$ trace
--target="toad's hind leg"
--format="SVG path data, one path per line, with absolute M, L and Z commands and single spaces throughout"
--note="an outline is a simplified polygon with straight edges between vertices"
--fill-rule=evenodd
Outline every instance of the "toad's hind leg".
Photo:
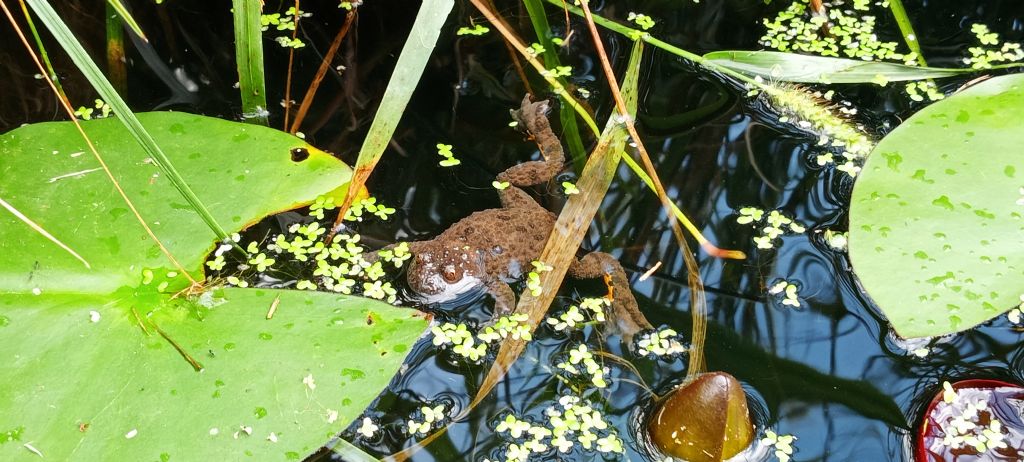
M 610 316 L 608 316 L 608 325 L 616 332 L 620 334 L 627 345 L 632 348 L 632 339 L 639 331 L 654 328 L 640 310 L 636 301 L 631 292 L 628 279 L 620 263 L 611 255 L 601 252 L 593 252 L 571 264 L 568 271 L 571 276 L 580 279 L 592 279 L 607 276 L 611 279 L 613 298 Z

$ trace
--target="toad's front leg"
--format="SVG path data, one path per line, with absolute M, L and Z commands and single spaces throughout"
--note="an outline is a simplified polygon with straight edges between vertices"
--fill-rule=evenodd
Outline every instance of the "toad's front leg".
M 514 292 L 508 284 L 499 278 L 493 278 L 485 284 L 486 291 L 493 297 L 495 301 L 492 319 L 496 320 L 502 317 L 510 314 L 515 310 L 516 304 L 516 300 Z

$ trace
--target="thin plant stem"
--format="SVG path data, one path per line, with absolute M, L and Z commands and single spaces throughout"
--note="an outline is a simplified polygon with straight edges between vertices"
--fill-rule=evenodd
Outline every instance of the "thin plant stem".
M 113 11 L 118 16 L 118 20 L 124 22 L 139 38 L 148 43 L 148 39 L 142 30 L 128 10 L 120 0 L 107 0 L 108 10 L 107 21 L 110 21 L 112 16 L 108 11 Z
M 693 319 L 690 358 L 686 376 L 691 379 L 704 371 L 703 345 L 706 334 L 706 324 L 707 310 L 702 281 L 700 277 L 699 268 L 691 252 L 677 220 L 672 212 L 672 205 L 661 183 L 655 168 L 642 142 L 626 104 L 622 97 L 619 85 L 606 53 L 587 1 L 583 0 L 581 4 L 592 39 L 618 111 L 622 114 L 625 125 L 636 147 L 642 162 L 653 182 L 660 200 L 668 216 L 673 232 L 680 247 L 688 273 L 688 280 L 690 287 L 691 315 Z
M 55 83 L 50 79 L 46 79 L 47 83 L 58 97 L 62 106 L 67 113 L 94 156 L 127 206 L 150 237 L 158 246 L 161 251 L 171 262 L 190 282 L 194 286 L 200 284 L 178 261 L 163 244 L 147 224 L 134 204 L 129 198 L 116 179 L 75 116 L 74 109 L 67 98 L 57 90 Z M 34 51 L 3 0 L 0 0 L 0 5 L 11 24 L 30 56 L 41 72 L 46 72 L 42 63 Z
M 293 69 L 294 57 L 296 49 L 294 46 L 289 46 L 289 54 L 286 78 L 284 101 L 284 130 L 288 130 L 291 105 L 291 85 L 293 74 Z M 299 27 L 298 25 L 301 14 L 300 5 L 300 0 L 295 0 L 294 7 L 292 34 L 292 43 L 295 43 Z
M 712 71 L 726 75 L 761 89 L 765 89 L 766 85 L 746 75 L 719 65 L 696 54 L 685 50 L 658 39 L 646 32 L 623 25 L 597 15 L 590 15 L 594 23 L 612 31 L 628 37 L 633 40 L 641 40 L 653 46 L 705 67 Z M 545 0 L 551 4 L 557 6 L 579 16 L 584 16 L 584 11 L 578 7 L 565 4 L 560 0 Z
M 902 34 L 904 40 L 910 50 L 916 54 L 917 63 L 927 68 L 928 64 L 921 50 L 917 35 L 914 31 L 912 24 L 902 3 L 902 0 L 889 0 L 889 6 L 894 18 L 895 19 Z
M 309 109 L 316 93 L 333 60 L 337 53 L 343 40 L 346 36 L 357 15 L 357 9 L 354 8 L 347 13 L 345 21 L 332 42 L 322 61 L 312 82 L 306 92 L 300 105 L 295 118 L 289 130 L 289 133 L 296 134 Z M 289 78 L 291 74 L 289 65 Z
M 18 0 L 26 21 L 33 36 L 37 48 L 42 61 L 45 65 L 45 70 L 43 74 L 47 79 L 53 82 L 59 96 L 67 100 L 66 92 L 65 93 L 47 52 L 26 4 L 24 0 Z
M 523 41 L 513 33 L 511 29 L 505 21 L 499 17 L 481 0 L 469 0 L 479 10 L 503 37 L 512 44 L 547 82 L 559 96 L 564 96 L 564 101 L 576 111 L 595 135 L 600 135 L 600 130 L 593 118 L 568 92 L 564 86 L 531 54 L 527 51 L 527 47 Z

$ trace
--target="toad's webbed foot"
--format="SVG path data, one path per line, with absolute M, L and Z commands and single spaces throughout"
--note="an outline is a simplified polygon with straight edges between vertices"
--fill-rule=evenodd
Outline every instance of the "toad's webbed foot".
M 633 338 L 638 332 L 654 328 L 641 311 L 630 289 L 629 282 L 624 270 L 619 262 L 611 255 L 601 252 L 592 252 L 570 265 L 569 274 L 578 279 L 594 279 L 606 276 L 610 279 L 613 296 L 611 311 L 607 317 L 606 324 L 615 333 L 620 334 L 628 347 L 633 350 Z

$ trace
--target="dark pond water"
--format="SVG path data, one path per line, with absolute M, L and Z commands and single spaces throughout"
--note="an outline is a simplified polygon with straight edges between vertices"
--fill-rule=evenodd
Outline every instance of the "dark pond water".
M 910 461 L 910 427 L 943 381 L 971 377 L 1023 382 L 1020 335 L 1004 317 L 958 336 L 918 344 L 898 340 L 860 289 L 845 254 L 827 246 L 824 230 L 845 231 L 852 181 L 843 173 L 818 168 L 812 161 L 816 137 L 784 123 L 762 103 L 745 98 L 742 88 L 651 48 L 642 66 L 639 127 L 668 192 L 715 244 L 748 252 L 747 261 L 718 260 L 696 252 L 709 306 L 708 369 L 729 372 L 745 385 L 756 426 L 797 436 L 795 461 Z M 490 183 L 496 173 L 535 154 L 536 147 L 507 126 L 509 112 L 524 92 L 497 37 L 456 39 L 452 20 L 373 180 L 370 188 L 382 202 L 400 209 L 390 223 L 362 225 L 363 240 L 381 245 L 395 240 L 430 238 L 469 213 L 499 205 Z M 197 85 L 197 93 L 169 89 L 160 79 L 163 73 L 132 50 L 130 101 L 138 111 L 165 106 L 228 118 L 238 117 L 229 15 L 215 2 L 169 0 L 166 8 L 140 10 L 141 25 L 152 32 L 156 56 Z M 659 204 L 623 166 L 586 238 L 584 248 L 613 253 L 634 276 L 633 290 L 650 320 L 688 334 L 690 319 L 685 266 Z M 303 131 L 312 143 L 353 160 L 413 18 L 416 2 L 367 2 L 342 53 L 345 73 L 330 76 Z M 445 436 L 414 456 L 413 461 L 501 459 L 505 440 L 491 430 L 504 413 L 539 416 L 566 387 L 554 378 L 553 357 L 581 340 L 631 359 L 616 338 L 603 343 L 591 328 L 570 338 L 543 328 L 507 377 L 467 420 L 453 425 Z M 444 402 L 457 409 L 466 406 L 487 368 L 463 364 L 433 346 L 428 337 L 413 348 L 406 373 L 392 383 L 369 412 L 383 429 L 374 439 L 355 437 L 354 428 L 342 434 L 374 455 L 390 454 L 414 442 L 403 431 L 407 416 L 426 403 Z M 690 50 L 754 49 L 762 31 L 757 19 L 772 15 L 785 1 L 706 1 L 699 4 L 653 1 L 598 4 L 607 16 L 623 19 L 629 11 L 642 11 L 660 20 L 654 35 Z M 929 61 L 935 66 L 954 65 L 971 39 L 969 25 L 981 21 L 1008 41 L 1024 40 L 1024 7 L 1019 1 L 945 1 L 906 2 Z M 627 444 L 626 458 L 640 461 L 653 459 L 634 429 L 651 397 L 644 385 L 660 395 L 682 380 L 686 362 L 635 359 L 636 372 L 610 363 L 610 388 L 595 398 Z M 33 80 L 18 47 L 5 46 L 4 72 L 21 97 L 5 97 L 0 107 L 0 129 L 55 117 L 54 105 Z M 870 85 L 837 87 L 840 96 L 862 110 L 856 119 L 880 136 L 919 107 L 897 92 Z M 751 227 L 736 225 L 736 211 L 744 205 L 782 211 L 808 226 L 807 233 L 784 237 L 776 250 L 757 251 Z M 303 27 L 310 47 L 298 55 L 296 87 L 301 91 L 341 22 L 334 2 L 303 6 L 315 14 Z M 611 110 L 598 64 L 583 39 L 586 30 L 574 19 L 577 38 L 568 62 L 576 69 L 575 82 L 591 91 L 591 102 L 602 118 Z M 483 319 L 491 301 L 485 298 L 458 306 L 428 306 L 440 320 Z M 270 101 L 281 101 L 286 54 L 268 41 Z M 767 294 L 767 287 L 780 277 L 799 284 L 803 308 L 793 309 Z M 78 30 L 97 30 L 102 11 L 91 2 L 69 2 L 62 7 L 78 14 Z M 601 286 L 569 282 L 564 285 L 555 309 L 579 295 L 599 296 Z M 452 143 L 463 164 L 454 170 L 437 167 L 435 143 Z M 605 36 L 618 69 L 623 69 L 630 44 L 620 36 Z M 542 202 L 556 211 L 564 199 L 555 184 L 537 191 Z M 502 11 L 528 32 L 528 21 L 517 4 L 500 2 Z M 457 25 L 467 24 L 474 9 L 459 2 Z M 640 283 L 636 277 L 659 261 L 663 264 L 654 277 Z M 576 451 L 558 460 L 592 460 L 596 455 Z M 897 28 L 883 13 L 878 28 L 893 35 Z M 966 79 L 939 82 L 952 91 Z M 73 75 L 68 86 L 89 93 Z M 924 358 L 911 353 L 922 346 L 931 350 Z M 327 450 L 313 460 L 330 460 Z M 280 127 L 280 110 L 271 119 Z

